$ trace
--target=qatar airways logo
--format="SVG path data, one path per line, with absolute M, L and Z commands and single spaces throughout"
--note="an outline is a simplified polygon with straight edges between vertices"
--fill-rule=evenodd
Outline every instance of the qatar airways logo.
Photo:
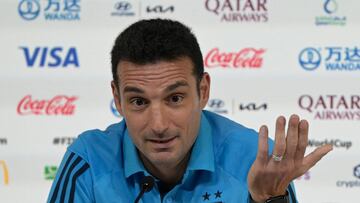
M 236 52 L 224 52 L 219 50 L 219 48 L 213 48 L 213 49 L 209 51 L 206 55 L 204 61 L 206 69 L 207 68 L 213 68 L 217 67 L 226 68 L 252 68 L 257 69 L 262 67 L 263 63 L 263 56 L 265 52 L 265 49 L 247 48 L 242 49 Z
M 300 108 L 314 115 L 314 119 L 323 120 L 360 120 L 360 95 L 347 95 L 349 96 L 341 95 L 321 95 L 316 97 L 309 95 L 303 95 L 299 97 L 298 103 Z
M 23 98 L 20 101 L 17 107 L 17 113 L 20 115 L 58 115 L 69 116 L 74 114 L 75 110 L 76 107 L 74 103 L 78 98 L 75 96 L 58 95 L 52 98 L 47 100 L 45 99 L 33 99 L 31 95 L 28 95 Z
M 205 0 L 205 6 L 206 10 L 214 14 L 215 15 L 219 16 L 221 22 L 253 22 L 258 23 L 267 22 L 269 17 L 268 16 L 267 0 Z

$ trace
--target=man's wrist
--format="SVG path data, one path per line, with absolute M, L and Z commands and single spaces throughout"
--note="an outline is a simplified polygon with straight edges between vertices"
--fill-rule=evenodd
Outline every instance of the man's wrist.
M 270 196 L 266 195 L 253 194 L 249 192 L 250 202 L 251 203 L 264 203 L 269 197 Z
M 250 203 L 290 203 L 289 196 L 289 194 L 287 190 L 286 193 L 284 195 L 280 195 L 272 197 L 270 197 L 264 200 L 256 201 L 255 201 L 251 195 L 252 194 L 249 194 L 250 198 Z

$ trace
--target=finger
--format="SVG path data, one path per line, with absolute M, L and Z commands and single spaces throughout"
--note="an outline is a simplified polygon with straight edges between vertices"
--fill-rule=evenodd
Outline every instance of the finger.
M 298 143 L 298 133 L 299 117 L 296 115 L 292 115 L 289 120 L 288 128 L 287 132 L 286 141 L 286 148 L 285 157 L 290 160 L 294 158 Z
M 305 152 L 308 142 L 308 132 L 309 126 L 307 121 L 305 120 L 301 120 L 299 124 L 299 131 L 298 133 L 299 135 L 297 149 L 295 155 L 295 163 L 297 164 L 301 164 L 304 157 Z
M 323 157 L 329 152 L 333 149 L 332 145 L 325 145 L 317 148 L 311 153 L 304 158 L 303 163 L 305 171 L 309 170 L 312 167 Z
M 267 126 L 261 126 L 259 132 L 258 147 L 257 158 L 256 158 L 258 162 L 262 165 L 266 165 L 268 160 L 268 130 Z
M 286 149 L 285 134 L 285 126 L 286 120 L 283 116 L 279 116 L 276 121 L 275 139 L 275 144 L 272 155 L 273 154 L 277 156 L 283 156 Z

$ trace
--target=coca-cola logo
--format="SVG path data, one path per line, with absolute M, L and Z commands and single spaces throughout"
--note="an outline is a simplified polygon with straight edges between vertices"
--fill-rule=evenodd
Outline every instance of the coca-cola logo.
M 322 95 L 315 97 L 308 95 L 301 95 L 298 100 L 298 104 L 300 108 L 310 113 L 314 113 L 314 119 L 327 120 L 360 120 L 360 95 L 351 95 L 347 96 L 343 95 Z
M 206 56 L 204 62 L 205 63 L 205 67 L 210 68 L 216 67 L 229 68 L 261 68 L 261 67 L 263 63 L 263 55 L 266 49 L 245 48 L 236 52 L 230 52 L 228 53 L 224 52 L 220 52 L 218 48 L 213 48 L 215 49 L 210 50 Z
M 48 100 L 33 99 L 31 95 L 28 95 L 23 98 L 22 98 L 17 107 L 17 113 L 20 115 L 32 115 L 30 114 L 37 115 L 64 115 L 66 116 L 73 115 L 76 107 L 74 103 L 78 98 L 75 96 L 58 95 Z

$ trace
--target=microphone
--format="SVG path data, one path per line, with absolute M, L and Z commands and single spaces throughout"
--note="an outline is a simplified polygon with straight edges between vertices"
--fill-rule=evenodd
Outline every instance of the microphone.
M 150 176 L 146 176 L 142 179 L 141 184 L 141 190 L 136 199 L 134 203 L 138 203 L 145 192 L 147 192 L 151 191 L 154 185 L 154 178 Z

